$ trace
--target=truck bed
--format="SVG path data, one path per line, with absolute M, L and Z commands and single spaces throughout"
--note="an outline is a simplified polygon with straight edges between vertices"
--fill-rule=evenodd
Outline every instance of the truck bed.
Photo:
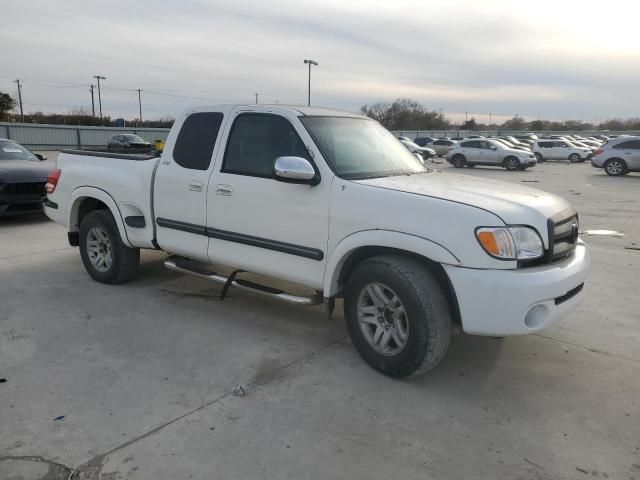
M 148 154 L 125 154 L 79 150 L 63 150 L 57 158 L 56 167 L 63 171 L 57 188 L 53 194 L 48 196 L 49 200 L 55 202 L 59 207 L 53 214 L 59 222 L 68 225 L 70 232 L 78 231 L 79 226 L 71 220 L 77 217 L 77 210 L 83 196 L 91 196 L 89 192 L 96 192 L 104 198 L 105 202 L 114 202 L 121 216 L 120 222 L 131 245 L 153 249 L 154 230 L 152 198 L 153 181 L 160 156 Z M 127 218 L 136 218 L 135 222 L 127 222 Z

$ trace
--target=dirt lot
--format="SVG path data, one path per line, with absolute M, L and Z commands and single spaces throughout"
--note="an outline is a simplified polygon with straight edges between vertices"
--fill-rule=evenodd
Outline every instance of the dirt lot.
M 235 290 L 225 302 L 217 300 L 218 287 L 164 270 L 160 252 L 144 252 L 138 278 L 127 285 L 107 286 L 91 281 L 82 267 L 77 249 L 67 246 L 65 229 L 42 218 L 0 220 L 0 376 L 7 381 L 0 384 L 0 480 L 69 479 L 136 479 L 432 479 L 640 479 L 640 303 L 638 299 L 640 252 L 640 174 L 614 179 L 586 164 L 544 163 L 525 173 L 485 168 L 463 169 L 463 174 L 502 179 L 547 190 L 570 199 L 581 213 L 581 228 L 620 230 L 625 237 L 586 236 L 595 261 L 583 304 L 569 319 L 540 335 L 502 339 L 461 336 L 454 341 L 446 359 L 435 371 L 412 381 L 394 381 L 368 368 L 349 343 L 341 312 L 328 321 L 319 308 L 305 309 Z M 246 397 L 230 393 L 239 382 L 250 385 Z

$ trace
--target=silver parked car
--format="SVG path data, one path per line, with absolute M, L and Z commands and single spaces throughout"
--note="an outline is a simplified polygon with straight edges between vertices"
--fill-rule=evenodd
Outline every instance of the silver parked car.
M 612 139 L 595 151 L 594 155 L 591 160 L 592 165 L 597 168 L 603 168 L 608 175 L 613 176 L 625 175 L 633 171 L 640 171 L 640 135 L 633 137 L 623 137 Z
M 457 142 L 447 139 L 437 139 L 428 146 L 435 151 L 437 156 L 445 156 L 453 147 Z
M 457 168 L 461 168 L 465 166 L 470 167 L 477 165 L 499 166 L 511 170 L 523 170 L 537 163 L 535 156 L 530 152 L 508 147 L 504 144 L 498 141 L 490 139 L 472 139 L 468 140 L 464 140 L 454 146 L 447 154 L 447 161 Z

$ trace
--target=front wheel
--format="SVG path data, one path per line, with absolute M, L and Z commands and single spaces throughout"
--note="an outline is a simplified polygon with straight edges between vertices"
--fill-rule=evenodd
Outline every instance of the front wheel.
M 133 277 L 138 267 L 140 256 L 140 249 L 127 247 L 122 241 L 115 221 L 108 210 L 96 210 L 87 214 L 80 225 L 79 242 L 80 253 L 84 266 L 91 278 L 101 283 L 112 284 L 122 283 Z
M 619 159 L 611 159 L 606 161 L 604 165 L 604 169 L 607 174 L 611 176 L 620 176 L 628 173 L 627 166 L 623 160 Z
M 579 154 L 575 153 L 574 153 L 569 156 L 570 163 L 576 163 L 581 161 L 582 160 Z
M 344 308 L 348 331 L 354 345 L 364 360 L 373 368 L 393 377 L 402 378 L 420 374 L 435 367 L 445 355 L 451 338 L 452 322 L 447 300 L 439 283 L 431 273 L 420 263 L 407 257 L 395 255 L 370 258 L 358 265 L 350 275 L 346 286 Z
M 504 161 L 504 168 L 511 171 L 518 170 L 520 167 L 520 161 L 515 157 L 507 157 Z

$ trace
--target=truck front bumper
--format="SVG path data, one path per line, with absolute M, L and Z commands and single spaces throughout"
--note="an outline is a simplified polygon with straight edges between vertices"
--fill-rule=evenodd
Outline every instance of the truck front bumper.
M 443 265 L 451 281 L 456 294 L 461 316 L 463 330 L 469 334 L 495 336 L 521 335 L 539 332 L 552 326 L 570 314 L 578 306 L 584 295 L 583 286 L 589 271 L 591 260 L 589 249 L 580 239 L 573 254 L 568 258 L 548 265 L 512 270 L 483 270 Z

